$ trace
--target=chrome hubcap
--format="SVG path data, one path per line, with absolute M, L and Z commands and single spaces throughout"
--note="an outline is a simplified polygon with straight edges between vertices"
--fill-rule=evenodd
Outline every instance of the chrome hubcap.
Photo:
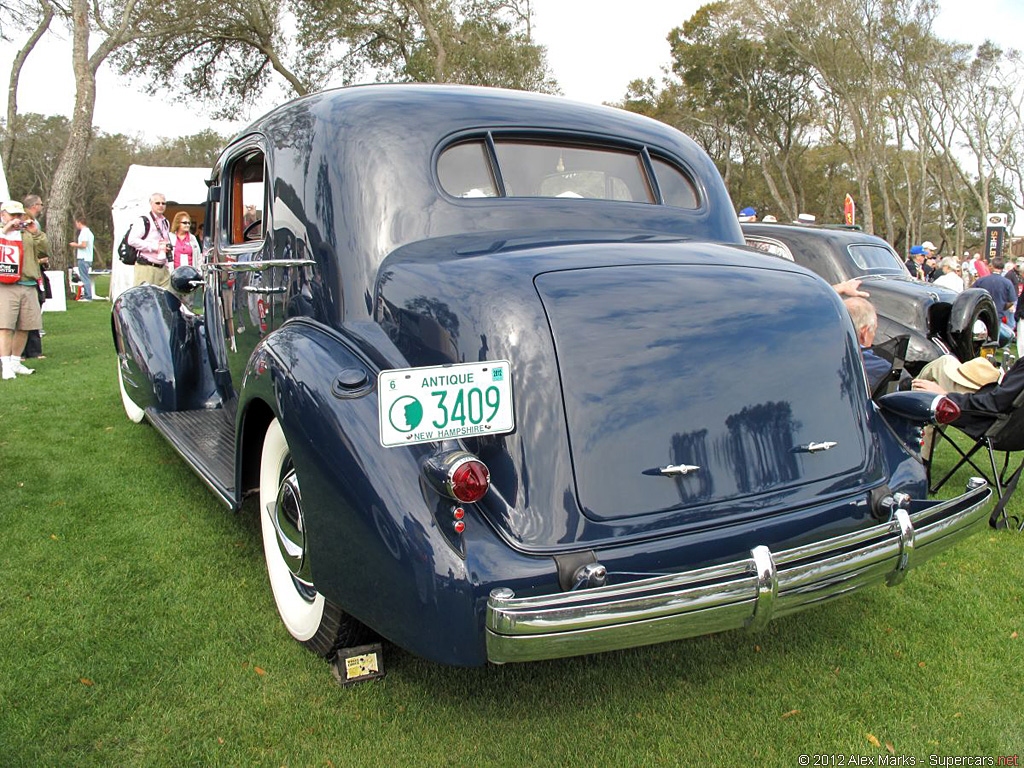
M 279 550 L 283 560 L 293 576 L 300 592 L 312 591 L 312 582 L 305 550 L 305 539 L 300 490 L 296 474 L 293 469 L 282 480 L 273 509 L 268 510 L 275 530 Z

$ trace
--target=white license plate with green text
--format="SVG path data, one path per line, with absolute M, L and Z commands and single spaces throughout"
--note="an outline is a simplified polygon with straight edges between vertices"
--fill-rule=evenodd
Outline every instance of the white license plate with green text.
M 514 430 L 514 419 L 510 362 L 504 360 L 380 371 L 378 379 L 380 435 L 382 445 L 389 447 L 450 439 L 507 433 Z

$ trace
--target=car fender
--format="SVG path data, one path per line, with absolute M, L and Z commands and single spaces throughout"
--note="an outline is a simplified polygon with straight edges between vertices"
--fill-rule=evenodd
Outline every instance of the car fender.
M 417 654 L 450 664 L 483 663 L 483 610 L 487 595 L 478 594 L 479 577 L 466 562 L 464 545 L 450 528 L 442 530 L 444 515 L 451 516 L 453 501 L 440 498 L 423 480 L 420 464 L 434 449 L 433 444 L 385 448 L 380 443 L 376 383 L 378 369 L 339 333 L 311 321 L 291 320 L 267 338 L 255 349 L 243 378 L 239 404 L 239 482 L 250 483 L 258 469 L 262 435 L 256 435 L 275 416 L 281 423 L 299 479 L 312 577 L 316 588 L 341 608 L 393 642 Z M 474 510 L 468 508 L 466 521 L 481 535 L 486 527 Z M 551 572 L 550 558 L 543 567 Z M 521 557 L 526 563 L 539 559 Z
M 973 357 L 973 327 L 975 320 L 980 319 L 984 322 L 988 330 L 988 340 L 997 339 L 999 326 L 998 311 L 990 295 L 981 288 L 969 288 L 960 293 L 952 305 L 948 328 L 949 340 L 956 355 L 964 361 Z
M 162 288 L 145 285 L 124 291 L 114 302 L 111 317 L 113 339 L 126 392 L 134 403 L 142 408 L 152 407 L 161 411 L 179 411 L 215 408 L 223 403 L 216 389 L 205 337 L 204 319 L 186 308 L 175 294 Z

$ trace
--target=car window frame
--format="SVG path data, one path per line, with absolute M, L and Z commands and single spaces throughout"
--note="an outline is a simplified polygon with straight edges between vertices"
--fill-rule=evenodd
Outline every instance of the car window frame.
M 221 198 L 218 208 L 217 236 L 217 248 L 220 253 L 236 257 L 247 254 L 255 254 L 264 250 L 269 242 L 272 229 L 272 209 L 270 204 L 272 180 L 270 156 L 265 138 L 259 134 L 252 134 L 233 144 L 226 153 L 220 166 Z M 233 221 L 230 208 L 234 203 L 233 172 L 236 164 L 255 151 L 259 151 L 262 156 L 264 173 L 262 234 L 261 239 L 238 243 L 233 242 L 230 231 Z
M 506 204 L 531 203 L 541 200 L 593 204 L 635 205 L 647 208 L 665 208 L 690 214 L 706 214 L 708 196 L 698 174 L 693 173 L 688 164 L 661 146 L 620 136 L 560 129 L 502 129 L 470 128 L 444 137 L 435 147 L 432 159 L 433 181 L 440 195 L 450 202 L 466 205 L 486 205 L 501 200 Z M 618 152 L 637 152 L 645 181 L 652 195 L 654 202 L 613 200 L 598 198 L 566 198 L 535 196 L 508 196 L 495 147 L 495 138 L 499 140 L 509 139 L 527 142 L 547 142 L 575 147 Z M 438 171 L 438 163 L 442 154 L 451 147 L 475 141 L 483 142 L 490 173 L 496 184 L 497 195 L 480 197 L 459 197 L 448 192 L 441 183 Z M 652 160 L 652 156 L 672 166 L 688 180 L 694 191 L 697 201 L 696 208 L 682 208 L 666 204 L 658 180 Z

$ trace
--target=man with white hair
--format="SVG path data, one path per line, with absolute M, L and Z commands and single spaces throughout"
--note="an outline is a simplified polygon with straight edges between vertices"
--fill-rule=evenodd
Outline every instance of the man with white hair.
M 934 285 L 945 287 L 958 293 L 964 291 L 964 282 L 961 275 L 961 266 L 957 259 L 950 257 L 945 257 L 940 263 L 941 275 L 935 279 Z
M 843 301 L 853 322 L 861 349 L 862 357 L 871 392 L 875 392 L 879 385 L 892 371 L 892 366 L 889 362 L 875 354 L 871 349 L 877 330 L 877 314 L 872 304 L 863 298 L 848 298 Z
M 166 288 L 170 287 L 170 277 L 167 267 L 167 252 L 170 241 L 170 226 L 164 214 L 166 207 L 166 199 L 163 193 L 154 193 L 149 197 L 150 212 L 132 224 L 128 237 L 128 244 L 138 251 L 137 261 L 134 267 L 134 280 L 133 285 L 137 286 L 145 283 Z

